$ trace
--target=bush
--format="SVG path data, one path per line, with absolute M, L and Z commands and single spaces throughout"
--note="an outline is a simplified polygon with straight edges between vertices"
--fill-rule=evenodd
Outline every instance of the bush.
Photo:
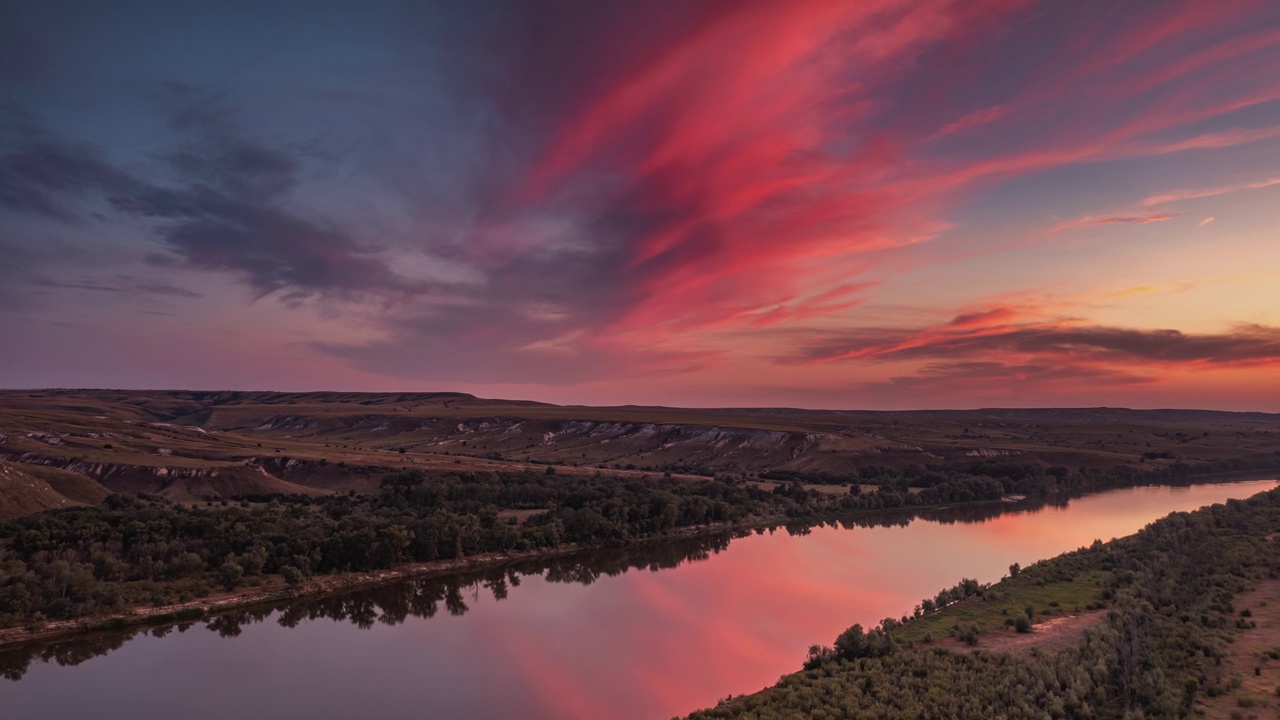
M 280 573 L 287 584 L 291 587 L 299 585 L 303 580 L 303 574 L 297 567 L 290 565 L 281 568 Z

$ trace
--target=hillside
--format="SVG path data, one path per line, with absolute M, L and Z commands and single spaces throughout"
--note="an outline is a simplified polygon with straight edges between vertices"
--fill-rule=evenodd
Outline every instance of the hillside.
M 16 517 L 43 510 L 99 503 L 112 492 L 86 476 L 58 469 L 10 462 L 0 460 L 0 520 Z
M 987 461 L 1086 471 L 1178 474 L 1185 465 L 1208 471 L 1280 466 L 1280 415 L 1189 410 L 1138 410 L 1091 408 L 897 412 L 556 406 L 542 403 L 483 399 L 460 393 L 314 393 L 44 390 L 0 392 L 0 459 L 75 472 L 114 491 L 151 493 L 182 501 L 266 493 L 368 492 L 389 472 L 412 467 L 431 473 L 516 471 L 553 463 L 572 476 L 605 469 L 622 475 L 671 472 L 675 477 L 723 476 L 873 484 L 887 475 L 911 477 L 928 468 Z M 13 500 L 14 507 L 41 506 L 41 500 Z

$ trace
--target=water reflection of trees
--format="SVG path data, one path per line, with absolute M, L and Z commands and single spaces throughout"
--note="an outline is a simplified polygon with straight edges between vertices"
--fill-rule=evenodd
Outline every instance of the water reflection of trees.
M 66 640 L 36 643 L 0 653 L 0 676 L 13 680 L 20 680 L 33 662 L 42 661 L 69 667 L 117 649 L 138 635 L 162 637 L 176 630 L 182 634 L 198 624 L 224 638 L 239 637 L 244 627 L 273 618 L 279 625 L 290 629 L 308 621 L 324 619 L 349 622 L 365 630 L 377 624 L 398 625 L 410 618 L 432 618 L 442 611 L 455 616 L 463 615 L 484 596 L 500 602 L 528 576 L 538 575 L 548 582 L 590 585 L 602 576 L 617 576 L 634 569 L 659 570 L 706 559 L 726 548 L 737 532 L 600 550 L 563 557 L 538 559 L 463 574 L 416 579 L 379 587 L 327 596 L 305 597 L 281 604 L 261 606 L 220 613 L 198 623 L 188 622 L 88 633 Z
M 198 623 L 191 621 L 111 631 L 97 631 L 66 640 L 32 644 L 0 653 L 0 676 L 18 681 L 34 661 L 52 662 L 62 666 L 75 665 L 117 649 L 138 635 L 163 637 L 174 631 L 184 633 L 198 624 L 227 639 L 240 635 L 244 626 L 274 618 L 280 626 L 293 629 L 304 622 L 324 619 L 349 622 L 361 628 L 404 623 L 408 618 L 432 618 L 442 611 L 455 616 L 464 615 L 483 595 L 502 602 L 525 577 L 540 575 L 546 582 L 590 585 L 600 578 L 617 576 L 632 570 L 660 570 L 707 559 L 728 548 L 733 539 L 754 533 L 772 532 L 780 528 L 793 535 L 806 535 L 819 527 L 844 528 L 904 527 L 917 519 L 946 524 L 979 523 L 1009 512 L 1032 512 L 1049 505 L 1066 506 L 1070 497 L 1045 501 L 986 504 L 866 513 L 819 521 L 793 522 L 773 528 L 737 531 L 672 541 L 650 542 L 559 557 L 531 560 L 500 567 L 449 576 L 424 578 L 335 595 L 302 598 L 274 606 L 268 605 L 221 613 Z

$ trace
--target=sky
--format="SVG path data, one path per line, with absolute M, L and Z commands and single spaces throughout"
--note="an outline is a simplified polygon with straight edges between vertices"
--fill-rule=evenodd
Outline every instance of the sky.
M 1036 406 L 1191 407 L 1280 412 L 1280 4 L 1270 0 L 1131 0 L 1121 3 L 1015 0 L 751 0 L 360 2 L 83 2 L 8 0 L 0 11 L 0 386 L 297 390 L 453 391 L 563 403 L 897 409 Z

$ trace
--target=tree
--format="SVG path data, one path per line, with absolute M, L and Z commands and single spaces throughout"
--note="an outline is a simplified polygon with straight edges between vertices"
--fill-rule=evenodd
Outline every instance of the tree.
M 303 581 L 303 574 L 298 568 L 292 565 L 288 565 L 281 568 L 280 573 L 287 584 L 291 587 L 295 587 Z
M 865 634 L 860 624 L 855 624 L 835 639 L 834 652 L 837 657 L 850 660 L 866 657 L 878 657 L 886 655 L 892 650 L 893 644 L 892 638 L 885 632 L 875 629 Z
M 218 577 L 219 581 L 226 590 L 230 591 L 235 589 L 239 584 L 244 575 L 244 568 L 240 564 L 229 558 L 218 568 Z
M 803 666 L 805 670 L 814 669 L 834 659 L 835 654 L 832 648 L 819 645 L 812 645 L 808 651 L 807 657 Z
M 834 648 L 837 655 L 843 658 L 850 659 L 861 657 L 865 651 L 866 643 L 863 629 L 860 624 L 855 624 L 842 633 L 836 638 Z
M 184 578 L 194 576 L 202 572 L 205 568 L 205 564 L 202 558 L 198 554 L 191 552 L 183 552 L 169 564 L 169 574 L 175 578 Z

